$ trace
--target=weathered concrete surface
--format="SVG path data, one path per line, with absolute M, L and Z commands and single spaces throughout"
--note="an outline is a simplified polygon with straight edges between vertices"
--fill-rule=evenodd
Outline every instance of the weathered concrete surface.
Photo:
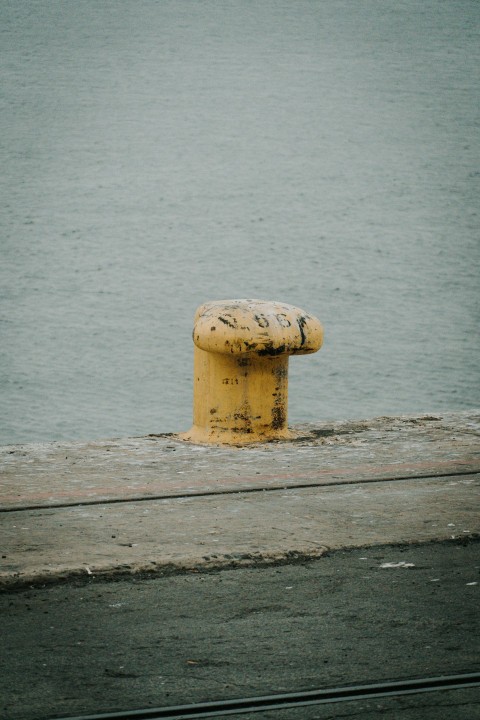
M 236 449 L 194 446 L 167 436 L 91 443 L 56 443 L 2 448 L 1 549 L 0 584 L 12 586 L 73 576 L 218 567 L 276 561 L 297 557 L 317 557 L 329 549 L 392 543 L 424 542 L 480 534 L 479 489 L 480 451 L 479 436 L 480 412 L 464 412 L 439 416 L 380 418 L 368 421 L 327 423 L 296 428 L 297 440 Z
M 389 543 L 421 542 L 480 534 L 480 482 L 478 474 L 429 480 L 414 480 L 380 483 L 227 495 L 73 507 L 8 513 L 1 516 L 3 545 L 0 584 L 44 582 L 51 579 L 79 574 L 105 574 L 203 568 L 277 561 L 302 556 L 315 557 L 333 549 Z
M 266 488 L 329 484 L 381 478 L 439 475 L 451 473 L 480 471 L 480 410 L 438 415 L 385 417 L 368 420 L 325 422 L 294 427 L 295 440 L 254 445 L 240 448 L 195 445 L 180 441 L 173 435 L 168 435 L 89 442 L 58 442 L 0 447 L 0 508 L 7 509 L 97 502 L 105 500 L 167 497 Z

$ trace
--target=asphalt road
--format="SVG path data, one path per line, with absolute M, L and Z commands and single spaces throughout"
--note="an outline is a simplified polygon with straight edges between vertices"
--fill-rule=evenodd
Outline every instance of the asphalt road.
M 0 686 L 2 720 L 35 720 L 287 692 L 368 682 L 480 671 L 479 635 L 480 541 L 467 541 L 405 546 L 388 546 L 334 552 L 320 559 L 305 563 L 144 578 L 140 576 L 108 583 L 90 576 L 83 582 L 32 588 L 0 594 L 2 632 Z M 241 718 L 270 718 L 304 720 L 334 718 L 399 718 L 403 720 L 471 720 L 480 717 L 480 688 L 285 710 L 245 714 Z

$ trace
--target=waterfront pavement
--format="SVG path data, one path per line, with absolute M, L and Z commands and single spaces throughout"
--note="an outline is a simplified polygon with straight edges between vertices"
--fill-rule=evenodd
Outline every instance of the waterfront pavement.
M 327 422 L 294 427 L 292 440 L 238 448 L 194 446 L 168 435 L 86 442 L 60 442 L 0 447 L 1 606 L 4 625 L 2 681 L 3 718 L 31 720 L 249 695 L 302 690 L 334 685 L 480 671 L 478 652 L 480 412 L 467 412 Z M 404 719 L 480 717 L 477 689 L 442 692 L 406 699 L 377 700 L 252 715 L 257 718 L 398 717 Z

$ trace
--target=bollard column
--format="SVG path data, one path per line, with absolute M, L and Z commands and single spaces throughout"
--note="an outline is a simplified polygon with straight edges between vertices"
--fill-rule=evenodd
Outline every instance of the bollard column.
M 197 443 L 204 443 L 236 445 L 288 437 L 287 411 L 288 407 L 288 356 L 314 353 L 320 348 L 323 340 L 323 330 L 320 322 L 297 307 L 277 302 L 244 299 L 207 302 L 198 308 L 194 320 L 194 382 L 193 427 L 179 437 Z

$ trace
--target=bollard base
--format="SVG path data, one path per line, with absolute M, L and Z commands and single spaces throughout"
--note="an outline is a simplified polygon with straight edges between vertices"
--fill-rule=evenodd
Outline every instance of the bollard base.
M 230 446 L 241 446 L 251 444 L 289 440 L 295 436 L 287 427 L 281 430 L 273 431 L 270 427 L 266 428 L 264 432 L 258 430 L 250 433 L 246 432 L 236 433 L 229 430 L 214 430 L 193 425 L 189 431 L 175 435 L 178 439 L 195 444 L 217 445 Z

